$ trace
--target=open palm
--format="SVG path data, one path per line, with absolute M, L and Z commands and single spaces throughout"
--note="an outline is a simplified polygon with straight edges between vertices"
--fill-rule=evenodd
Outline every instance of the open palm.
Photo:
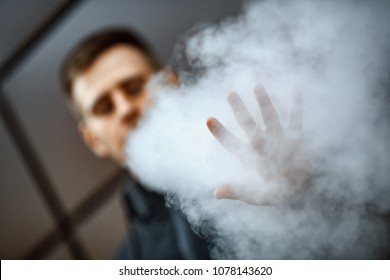
M 265 129 L 260 128 L 258 122 L 250 113 L 236 92 L 231 92 L 228 96 L 228 101 L 236 119 L 248 140 L 244 142 L 236 137 L 215 118 L 209 117 L 206 123 L 209 130 L 222 146 L 232 153 L 244 164 L 250 164 L 252 168 L 254 162 L 257 173 L 265 180 L 274 184 L 276 188 L 266 193 L 257 193 L 247 186 L 226 184 L 217 188 L 215 192 L 216 197 L 222 199 L 237 199 L 251 204 L 262 205 L 273 205 L 288 202 L 307 186 L 311 176 L 310 165 L 304 148 L 302 136 L 302 104 L 298 95 L 295 96 L 292 110 L 290 114 L 289 127 L 282 128 L 278 114 L 263 86 L 259 85 L 254 88 L 254 93 L 259 106 L 265 127 Z

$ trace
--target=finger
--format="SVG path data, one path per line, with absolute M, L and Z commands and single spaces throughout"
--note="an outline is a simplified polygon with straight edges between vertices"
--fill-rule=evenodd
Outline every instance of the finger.
M 230 185 L 223 185 L 214 190 L 214 197 L 218 199 L 238 199 L 237 195 L 233 190 Z
M 253 205 L 261 205 L 265 206 L 268 205 L 273 205 L 272 201 L 268 199 L 263 197 L 259 197 L 253 190 L 250 190 L 246 187 L 242 185 L 233 185 L 225 184 L 215 189 L 214 193 L 214 197 L 218 199 L 226 199 L 237 200 Z
M 270 99 L 263 86 L 262 85 L 258 85 L 254 88 L 254 92 L 261 111 L 264 123 L 268 131 L 269 130 L 280 130 L 281 128 L 279 117 Z
M 212 117 L 209 117 L 206 122 L 206 124 L 209 130 L 213 135 L 220 143 L 223 147 L 238 157 L 241 157 L 240 153 L 242 150 L 243 145 L 242 141 L 237 138 L 216 119 Z
M 290 113 L 289 124 L 289 128 L 293 129 L 298 130 L 302 128 L 302 100 L 301 95 L 297 89 L 294 93 L 293 98 L 293 105 Z
M 250 113 L 240 97 L 236 92 L 230 92 L 227 97 L 227 99 L 236 119 L 243 131 L 248 135 L 250 135 L 257 127 L 257 123 Z

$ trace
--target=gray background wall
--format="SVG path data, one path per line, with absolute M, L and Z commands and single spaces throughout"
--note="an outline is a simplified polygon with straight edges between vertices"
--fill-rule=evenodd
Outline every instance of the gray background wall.
M 40 258 L 45 259 L 75 259 L 82 258 L 103 259 L 110 258 L 123 237 L 128 226 L 120 199 L 120 191 L 125 175 L 110 162 L 95 159 L 84 146 L 79 137 L 74 120 L 64 105 L 58 81 L 58 69 L 65 54 L 81 37 L 104 26 L 118 25 L 131 27 L 144 35 L 164 62 L 168 61 L 175 44 L 187 30 L 196 24 L 213 22 L 239 13 L 243 0 L 101 0 L 79 1 L 60 23 L 39 40 L 35 48 L 27 47 L 28 54 L 8 68 L 10 59 L 18 55 L 21 47 L 62 7 L 70 1 L 63 0 L 0 0 L 0 64 L 2 68 L 1 78 L 0 159 L 0 258 L 7 259 Z M 27 149 L 31 154 L 22 149 Z

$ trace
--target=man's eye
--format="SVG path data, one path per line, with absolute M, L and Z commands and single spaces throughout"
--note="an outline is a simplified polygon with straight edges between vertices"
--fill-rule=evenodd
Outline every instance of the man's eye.
M 136 78 L 132 78 L 125 81 L 121 84 L 121 88 L 128 94 L 130 95 L 130 96 L 139 94 L 142 91 L 145 84 L 145 79 L 141 77 L 134 77 Z
M 100 116 L 105 115 L 111 113 L 113 109 L 113 104 L 109 97 L 105 97 L 101 99 L 94 105 L 93 110 L 92 110 L 94 115 Z

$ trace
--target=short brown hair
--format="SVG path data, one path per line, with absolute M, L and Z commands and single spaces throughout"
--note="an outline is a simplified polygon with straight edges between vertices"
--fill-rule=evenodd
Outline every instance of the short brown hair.
M 103 52 L 116 45 L 121 44 L 126 44 L 139 50 L 144 54 L 149 61 L 151 65 L 156 71 L 160 69 L 161 65 L 149 46 L 145 43 L 137 33 L 124 28 L 111 28 L 96 32 L 82 41 L 72 49 L 64 61 L 60 73 L 60 80 L 63 88 L 68 99 L 72 100 L 72 85 L 76 76 L 88 69 Z

